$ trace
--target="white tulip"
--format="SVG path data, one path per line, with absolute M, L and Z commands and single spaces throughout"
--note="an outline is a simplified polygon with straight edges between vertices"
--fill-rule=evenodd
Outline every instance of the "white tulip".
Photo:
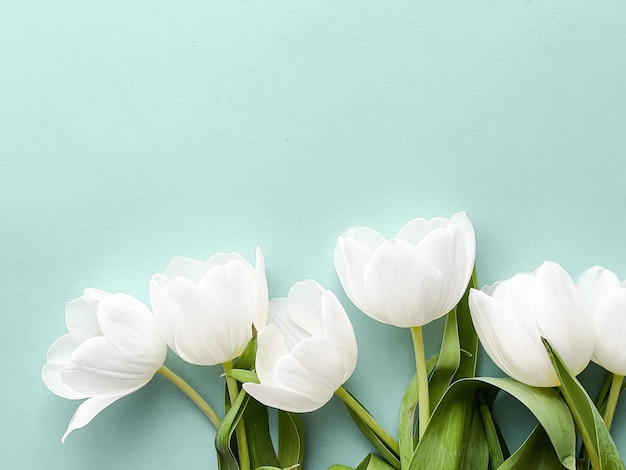
M 364 227 L 352 227 L 338 238 L 334 256 L 334 264 L 341 283 L 350 300 L 363 312 L 378 321 L 400 327 L 413 327 L 422 326 L 444 315 L 456 306 L 468 285 L 474 265 L 476 246 L 474 230 L 470 221 L 463 211 L 449 218 L 413 219 L 403 226 L 394 238 L 387 240 L 377 231 Z
M 167 347 L 155 324 L 153 315 L 143 303 L 126 294 L 110 294 L 94 289 L 86 289 L 82 297 L 67 303 L 65 313 L 68 332 L 55 341 L 48 350 L 47 361 L 42 370 L 42 378 L 46 386 L 54 393 L 64 398 L 73 399 L 87 398 L 76 411 L 62 439 L 63 443 L 72 430 L 85 426 L 101 411 L 112 403 L 144 386 L 162 365 L 166 357 Z
M 491 358 L 505 373 L 519 381 L 532 386 L 546 387 L 559 386 L 559 381 L 541 339 L 545 338 L 558 353 L 573 374 L 577 375 L 589 364 L 595 341 L 590 333 L 592 326 L 582 299 L 569 275 L 559 264 L 546 261 L 533 273 L 518 273 L 510 279 L 485 287 L 480 291 L 474 289 L 470 290 L 469 305 L 473 322 L 482 345 Z
M 169 347 L 184 360 L 192 364 L 203 365 L 223 364 L 239 356 L 252 337 L 252 324 L 259 332 L 265 326 L 268 310 L 268 293 L 262 252 L 256 248 L 256 268 L 238 253 L 221 253 L 211 256 L 206 263 L 183 257 L 177 257 L 172 260 L 163 274 L 155 274 L 150 281 L 150 298 L 157 323 Z
M 599 266 L 595 266 L 584 272 L 580 277 L 577 284 L 583 298 L 586 302 L 592 318 L 595 343 L 592 360 L 614 374 L 622 376 L 626 375 L 626 283 L 621 283 L 614 272 Z
M 253 397 L 265 405 L 293 412 L 310 412 L 321 407 L 331 399 L 334 393 L 353 373 L 357 359 L 357 345 L 353 328 L 344 309 L 334 294 L 324 289 L 314 281 L 310 280 L 295 284 L 290 290 L 287 298 L 279 298 L 271 300 L 268 324 L 259 336 L 256 360 L 256 370 L 261 384 L 245 383 L 243 388 Z

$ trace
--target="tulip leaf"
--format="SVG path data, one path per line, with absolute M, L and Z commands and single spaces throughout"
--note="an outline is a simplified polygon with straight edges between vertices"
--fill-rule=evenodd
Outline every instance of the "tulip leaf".
M 304 434 L 300 418 L 297 414 L 278 410 L 278 463 L 284 468 L 290 468 L 296 465 L 302 466 L 304 458 Z
M 504 455 L 501 440 L 495 423 L 492 416 L 490 408 L 481 391 L 479 390 L 477 394 L 479 409 L 484 427 L 489 455 L 492 468 L 498 468 L 504 462 Z
M 406 389 L 401 402 L 399 418 L 399 444 L 401 465 L 403 469 L 407 468 L 412 458 L 415 445 L 414 435 L 415 433 L 415 413 L 417 406 L 418 399 L 417 374 L 414 374 Z M 438 362 L 439 353 L 429 358 L 426 363 L 429 376 Z
M 518 399 L 532 412 L 545 429 L 560 461 L 569 469 L 575 469 L 575 431 L 570 412 L 560 396 L 553 389 L 531 387 L 508 378 L 484 378 L 462 379 L 452 384 L 434 411 L 429 424 L 422 439 L 417 446 L 409 470 L 432 468 L 470 468 L 481 465 L 484 458 L 488 456 L 488 444 L 481 418 L 482 437 L 475 424 L 476 416 L 480 417 L 477 399 L 479 390 L 489 403 L 500 389 Z
M 235 363 L 237 369 L 252 370 L 254 369 L 258 340 L 257 337 L 257 331 L 253 324 L 252 327 L 252 337 L 241 354 L 237 359 Z
M 260 382 L 256 372 L 250 370 L 240 369 L 231 369 L 226 375 L 227 377 L 231 377 L 238 381 L 238 382 L 245 383 L 249 382 L 258 384 Z
M 545 346 L 561 384 L 560 389 L 570 409 L 582 438 L 587 452 L 594 468 L 616 470 L 625 468 L 614 443 L 597 409 L 583 387 L 571 373 L 558 354 L 546 340 L 542 338 Z
M 453 310 L 447 314 L 443 338 L 437 362 L 429 380 L 430 404 L 434 408 L 448 388 L 455 375 L 460 364 L 461 357 L 456 310 Z
M 268 408 L 253 398 L 250 399 L 243 415 L 243 420 L 245 428 L 251 467 L 256 468 L 262 466 L 278 466 L 279 464 L 272 442 L 269 427 Z
M 222 421 L 222 425 L 218 428 L 215 440 L 215 444 L 218 456 L 218 468 L 221 470 L 239 470 L 239 464 L 236 455 L 231 446 L 231 444 L 236 427 L 240 420 L 250 400 L 250 396 L 242 389 L 235 401 L 232 405 Z
M 542 426 L 537 425 L 531 434 L 515 453 L 504 462 L 497 470 L 513 470 L 521 468 L 551 470 L 561 470 L 564 468 L 555 452 L 545 431 Z
M 454 376 L 453 381 L 463 378 L 471 378 L 475 377 L 477 364 L 479 345 L 479 340 L 472 321 L 468 302 L 470 289 L 477 288 L 477 281 L 475 268 L 474 268 L 469 284 L 464 294 L 456 308 L 456 314 L 458 326 L 458 339 L 462 353 L 460 359 L 460 363 Z
M 339 464 L 333 464 L 327 469 L 330 470 L 355 470 L 351 467 Z
M 373 454 L 368 454 L 364 460 L 357 466 L 356 470 L 391 470 L 395 467 L 390 466 L 390 465 Z

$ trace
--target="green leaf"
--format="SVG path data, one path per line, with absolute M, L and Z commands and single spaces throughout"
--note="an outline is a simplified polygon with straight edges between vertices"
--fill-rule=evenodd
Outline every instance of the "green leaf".
M 458 326 L 458 334 L 460 347 L 463 353 L 460 358 L 460 362 L 453 380 L 454 381 L 464 378 L 472 378 L 476 376 L 476 371 L 479 347 L 479 340 L 471 319 L 468 302 L 470 289 L 477 288 L 476 270 L 474 268 L 469 284 L 462 298 L 456 308 L 456 314 Z
M 394 467 L 391 466 L 386 462 L 382 460 L 373 454 L 368 454 L 364 460 L 357 466 L 356 470 L 392 470 Z
M 244 383 L 250 382 L 259 384 L 260 382 L 256 373 L 256 372 L 250 370 L 240 369 L 231 369 L 226 375 L 227 377 L 231 377 L 239 382 Z
M 243 420 L 247 438 L 247 442 L 251 466 L 254 469 L 261 466 L 278 466 L 279 462 L 276 456 L 270 434 L 268 412 L 267 408 L 251 397 L 243 414 Z
M 220 470 L 239 470 L 239 466 L 237 457 L 231 446 L 232 439 L 235 429 L 243 414 L 249 402 L 250 398 L 248 394 L 243 391 L 238 394 L 237 399 L 226 414 L 217 432 L 215 440 L 215 444 L 218 456 L 218 466 Z
M 417 374 L 414 374 L 406 389 L 401 402 L 399 418 L 399 441 L 401 468 L 407 468 L 413 456 L 415 445 L 414 435 L 415 433 L 415 412 L 417 408 L 418 397 L 417 382 Z M 427 367 L 429 376 L 438 361 L 439 355 L 438 353 L 427 360 Z
M 302 465 L 304 458 L 304 434 L 300 418 L 297 414 L 278 410 L 278 463 L 285 468 L 291 468 L 295 465 Z
M 561 384 L 559 388 L 569 407 L 573 416 L 592 464 L 596 470 L 604 469 L 613 470 L 625 469 L 615 445 L 598 411 L 583 387 L 571 373 L 560 357 L 547 341 L 542 338 L 545 346 Z
M 452 310 L 447 315 L 443 337 L 439 355 L 437 362 L 429 380 L 430 403 L 433 409 L 445 393 L 454 377 L 460 364 L 461 354 L 456 311 Z
M 562 470 L 564 468 L 555 452 L 545 431 L 542 426 L 537 425 L 533 431 L 519 449 L 498 468 L 498 470 L 532 469 L 553 470 Z
M 337 464 L 333 464 L 327 469 L 330 470 L 355 470 L 351 467 L 345 466 L 346 465 Z
M 479 390 L 489 401 L 501 389 L 519 400 L 531 411 L 546 430 L 560 460 L 566 468 L 574 470 L 575 464 L 575 431 L 569 410 L 558 394 L 553 389 L 531 387 L 508 378 L 476 378 L 460 380 L 451 385 L 435 410 L 423 437 L 416 449 L 409 469 L 454 468 L 462 468 L 487 467 L 482 459 L 488 458 L 487 440 L 483 430 L 484 439 L 479 436 L 472 442 L 472 433 L 476 433 L 475 417 L 479 411 L 476 397 Z
M 504 462 L 504 456 L 497 428 L 492 416 L 491 411 L 480 389 L 477 393 L 479 408 L 484 427 L 491 464 L 492 468 L 497 468 Z
M 252 337 L 244 350 L 235 362 L 236 367 L 237 369 L 252 370 L 254 369 L 256 354 L 258 340 L 257 337 L 257 331 L 253 324 L 251 325 L 252 331 Z

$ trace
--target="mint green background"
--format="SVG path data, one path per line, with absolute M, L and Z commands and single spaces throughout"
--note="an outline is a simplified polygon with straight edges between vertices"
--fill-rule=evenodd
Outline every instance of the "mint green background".
M 158 377 L 142 390 L 117 402 L 61 445 L 59 440 L 77 404 L 48 393 L 39 376 L 49 344 L 64 332 L 63 305 L 88 287 L 127 292 L 147 302 L 147 280 L 177 254 L 205 259 L 216 251 L 237 251 L 252 259 L 257 243 L 265 253 L 271 296 L 283 296 L 293 282 L 312 277 L 338 294 L 353 321 L 360 346 L 359 367 L 347 384 L 390 431 L 395 429 L 399 399 L 413 369 L 409 332 L 373 322 L 356 310 L 344 296 L 331 263 L 335 239 L 347 226 L 370 225 L 390 236 L 408 219 L 467 211 L 477 230 L 479 282 L 483 285 L 538 266 L 545 258 L 560 262 L 575 277 L 592 264 L 602 264 L 626 278 L 624 198 L 626 134 L 626 3 L 619 1 L 591 1 L 221 2 L 25 2 L 4 0 L 0 5 L 0 290 L 2 367 L 0 449 L 3 469 L 129 469 L 214 468 L 213 431 L 206 419 L 171 385 Z M 302 417 L 307 433 L 308 469 L 322 469 L 335 462 L 355 466 L 370 449 L 352 425 L 342 405 L 334 398 L 326 408 Z M 222 392 L 218 369 L 187 367 L 171 356 L 167 361 L 218 406 Z M 508 441 L 517 446 L 533 424 L 530 416 L 505 397 L 497 406 Z M 620 450 L 626 454 L 626 405 L 619 403 L 614 435 Z M 442 322 L 426 327 L 428 353 L 436 351 Z M 596 388 L 600 370 L 593 366 L 582 377 L 591 389 Z M 481 358 L 481 374 L 501 374 L 486 357 Z

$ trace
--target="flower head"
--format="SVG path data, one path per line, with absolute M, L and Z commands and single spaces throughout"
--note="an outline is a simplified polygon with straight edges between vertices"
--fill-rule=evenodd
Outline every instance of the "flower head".
M 343 288 L 350 299 L 358 308 L 369 316 L 381 322 L 401 327 L 422 326 L 446 314 L 459 302 L 469 282 L 475 259 L 475 234 L 471 223 L 463 211 L 449 218 L 413 219 L 403 226 L 394 238 L 387 240 L 377 231 L 364 227 L 352 227 L 338 238 L 334 256 L 334 264 Z
M 205 263 L 189 258 L 177 257 L 172 260 L 163 274 L 155 274 L 150 281 L 150 298 L 157 323 L 169 347 L 186 362 L 199 365 L 212 365 L 225 363 L 238 356 L 252 337 L 252 324 L 260 331 L 265 325 L 268 309 L 268 295 L 263 256 L 257 247 L 255 268 L 244 257 L 236 253 L 221 253 L 214 255 Z
M 581 298 L 572 279 L 560 265 L 546 261 L 533 273 L 520 273 L 505 281 L 498 282 L 481 290 L 472 289 L 468 300 L 472 319 L 481 343 L 490 357 L 505 373 L 519 381 L 532 386 L 546 387 L 559 386 L 559 381 L 541 339 L 545 338 L 559 354 L 569 369 L 576 375 L 588 365 L 593 349 L 593 337 L 589 333 L 592 327 Z
M 353 328 L 345 311 L 334 294 L 324 289 L 315 281 L 310 280 L 294 284 L 286 298 L 279 298 L 271 300 L 268 325 L 259 336 L 255 368 L 261 384 L 247 383 L 243 386 L 250 395 L 265 405 L 293 412 L 310 412 L 321 407 L 331 399 L 334 392 L 351 376 L 357 362 L 357 346 Z
M 577 286 L 589 310 L 592 319 L 595 344 L 592 360 L 614 374 L 626 376 L 626 282 L 621 284 L 614 272 L 599 266 L 595 266 L 584 272 L 578 280 Z
M 101 411 L 116 400 L 131 393 L 145 385 L 164 363 L 167 347 L 155 324 L 153 315 L 143 303 L 126 294 L 110 294 L 94 289 L 86 289 L 82 297 L 67 303 L 65 313 L 68 332 L 55 341 L 48 350 L 47 361 L 42 370 L 42 378 L 46 386 L 54 393 L 64 398 L 73 399 L 88 398 L 77 409 L 62 439 L 63 442 L 71 431 L 86 425 Z

